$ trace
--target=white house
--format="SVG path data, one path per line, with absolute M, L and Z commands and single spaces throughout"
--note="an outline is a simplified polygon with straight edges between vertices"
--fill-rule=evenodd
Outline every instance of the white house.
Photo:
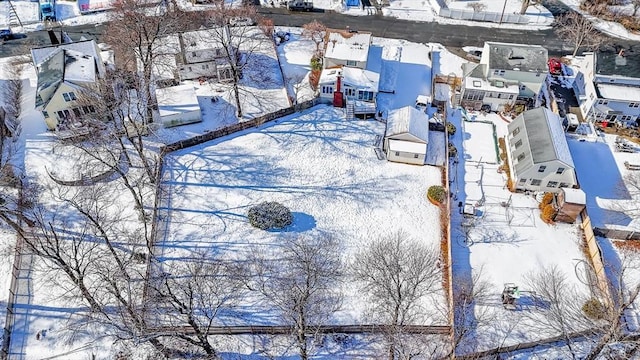
M 172 87 L 162 88 L 156 90 L 156 95 L 160 120 L 165 127 L 169 127 L 199 122 L 202 121 L 201 111 L 196 93 L 194 87 L 190 85 L 180 85 Z
M 362 69 L 367 68 L 367 63 L 372 34 L 369 32 L 362 32 L 346 30 L 326 29 L 323 67 L 326 69 L 341 66 L 347 66 Z
M 511 170 L 511 178 L 516 190 L 544 191 L 557 193 L 562 188 L 571 188 L 577 185 L 575 167 L 567 143 L 559 116 L 545 108 L 541 107 L 523 112 L 512 122 L 508 126 L 509 133 L 506 139 L 508 148 L 507 155 L 509 166 Z
M 426 114 L 411 106 L 407 106 L 402 108 L 390 111 L 387 118 L 387 122 L 383 148 L 389 161 L 420 165 L 424 165 L 427 152 L 428 138 L 428 118 Z
M 77 119 L 86 114 L 95 112 L 95 108 L 90 104 L 80 105 L 78 101 L 81 92 L 96 86 L 98 80 L 105 75 L 105 65 L 100 55 L 101 51 L 95 41 L 89 40 L 31 49 L 32 59 L 36 70 L 37 82 L 35 107 L 43 114 L 47 127 L 51 130 L 58 128 L 73 127 Z
M 340 89 L 346 99 L 347 104 L 354 104 L 355 115 L 364 114 L 374 114 L 376 110 L 375 100 L 378 92 L 379 80 L 379 74 L 371 71 L 350 67 L 344 66 L 328 69 L 324 69 L 321 74 L 318 85 L 320 93 L 320 98 L 328 101 L 332 101 L 337 87 L 338 77 L 340 80 Z
M 640 118 L 640 59 L 636 56 L 625 56 L 624 52 L 616 54 L 592 53 L 586 53 L 582 56 L 572 59 L 571 66 L 576 70 L 573 88 L 578 100 L 580 114 L 584 120 L 608 122 L 622 124 L 636 123 Z
M 519 103 L 528 107 L 534 106 L 541 91 L 548 73 L 548 53 L 545 48 L 537 45 L 514 44 L 494 42 L 485 42 L 479 64 L 473 63 L 463 63 L 463 82 L 461 98 L 461 105 L 479 110 L 484 105 L 490 106 L 492 110 L 497 111 L 503 110 L 506 105 L 512 106 Z

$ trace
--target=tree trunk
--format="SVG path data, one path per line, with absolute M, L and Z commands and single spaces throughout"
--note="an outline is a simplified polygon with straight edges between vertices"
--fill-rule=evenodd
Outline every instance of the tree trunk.
M 520 12 L 520 15 L 524 15 L 526 12 L 530 4 L 530 0 L 522 0 L 522 4 Z

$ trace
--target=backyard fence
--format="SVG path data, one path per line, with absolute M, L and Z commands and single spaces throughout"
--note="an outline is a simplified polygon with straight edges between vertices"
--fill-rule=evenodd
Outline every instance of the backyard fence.
M 529 24 L 529 19 L 525 16 L 517 14 L 513 14 L 496 12 L 475 12 L 471 10 L 452 9 L 442 7 L 439 12 L 439 16 L 460 20 L 481 21 L 486 22 L 505 23 L 524 24 Z
M 314 99 L 303 102 L 290 107 L 286 108 L 248 120 L 219 129 L 197 136 L 172 143 L 162 147 L 162 152 L 165 154 L 197 145 L 247 129 L 256 127 L 284 116 L 290 115 L 296 112 L 304 110 L 314 106 L 320 103 L 319 98 L 314 98 Z
M 581 216 L 581 227 L 583 231 L 587 255 L 596 277 L 596 284 L 601 296 L 609 306 L 614 302 L 613 301 L 609 286 L 609 282 L 606 274 L 601 250 L 597 243 L 595 234 L 592 227 L 591 220 L 585 208 L 580 214 Z

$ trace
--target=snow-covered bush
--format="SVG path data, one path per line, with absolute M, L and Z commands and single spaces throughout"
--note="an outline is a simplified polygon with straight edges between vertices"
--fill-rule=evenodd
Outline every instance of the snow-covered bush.
M 277 202 L 264 202 L 249 208 L 248 215 L 249 221 L 251 225 L 262 230 L 277 229 L 282 229 L 289 225 L 293 222 L 293 217 L 290 210 L 283 205 Z

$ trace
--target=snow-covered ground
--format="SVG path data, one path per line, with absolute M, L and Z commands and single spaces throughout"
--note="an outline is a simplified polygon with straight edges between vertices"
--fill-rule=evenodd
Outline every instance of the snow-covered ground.
M 475 207 L 475 216 L 463 216 L 455 203 L 452 212 L 452 245 L 454 278 L 461 284 L 474 282 L 477 287 L 483 284 L 489 288 L 489 296 L 478 303 L 474 315 L 485 320 L 473 331 L 474 337 L 465 346 L 477 350 L 509 345 L 554 336 L 559 334 L 536 327 L 536 317 L 545 310 L 535 306 L 535 294 L 527 292 L 533 290 L 529 281 L 538 271 L 555 267 L 567 277 L 566 291 L 573 289 L 578 293 L 585 295 L 589 294 L 589 288 L 582 282 L 585 274 L 575 272 L 576 264 L 584 259 L 581 248 L 581 236 L 577 225 L 562 224 L 548 225 L 541 220 L 537 201 L 533 196 L 510 192 L 506 187 L 506 176 L 498 170 L 497 138 L 507 135 L 507 122 L 496 114 L 470 114 L 471 120 L 460 123 L 461 131 L 454 137 L 454 143 L 463 150 L 458 163 L 453 165 L 451 188 L 455 198 L 463 207 L 467 204 Z M 501 294 L 505 283 L 513 283 L 521 289 L 522 295 L 518 309 L 514 311 L 504 309 L 501 300 Z M 453 121 L 460 120 L 459 109 Z

